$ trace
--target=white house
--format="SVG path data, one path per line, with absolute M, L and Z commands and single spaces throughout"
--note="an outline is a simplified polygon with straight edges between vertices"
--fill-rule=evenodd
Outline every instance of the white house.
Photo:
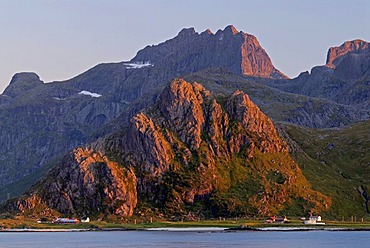
M 90 218 L 88 217 L 83 217 L 81 220 L 82 223 L 86 223 L 90 222 Z
M 311 215 L 308 220 L 306 220 L 305 219 L 304 224 L 319 225 L 325 225 L 325 223 L 320 221 L 322 221 L 322 220 L 321 216 L 317 215 Z

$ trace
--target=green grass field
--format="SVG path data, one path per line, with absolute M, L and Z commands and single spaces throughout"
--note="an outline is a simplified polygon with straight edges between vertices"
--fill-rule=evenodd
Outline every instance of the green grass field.
M 329 212 L 330 217 L 338 219 L 348 218 L 353 215 L 364 217 L 370 216 L 365 210 L 364 201 L 356 189 L 362 185 L 369 193 L 370 185 L 370 121 L 363 122 L 347 127 L 339 129 L 311 129 L 293 125 L 284 125 L 283 128 L 293 143 L 289 145 L 293 148 L 292 155 L 300 166 L 305 176 L 315 189 L 331 197 L 333 201 L 333 203 Z
M 128 221 L 121 223 L 111 223 L 104 221 L 100 221 L 96 220 L 89 223 L 68 224 L 60 225 L 62 224 L 44 223 L 38 224 L 36 220 L 20 217 L 18 218 L 0 220 L 0 230 L 3 229 L 70 229 L 93 230 L 102 230 L 106 229 L 111 230 L 144 230 L 148 228 L 190 228 L 213 227 L 231 228 L 248 227 L 252 228 L 275 227 L 304 227 L 321 228 L 324 226 L 318 226 L 304 225 L 302 221 L 297 217 L 292 218 L 289 223 L 281 224 L 276 223 L 268 224 L 264 223 L 264 219 L 232 219 L 210 220 L 188 221 L 177 221 L 155 220 L 151 223 L 150 220 L 137 219 L 133 218 Z M 370 229 L 370 218 L 362 220 L 361 218 L 353 219 L 351 220 L 323 220 L 327 224 L 323 227 L 330 228 L 359 229 Z

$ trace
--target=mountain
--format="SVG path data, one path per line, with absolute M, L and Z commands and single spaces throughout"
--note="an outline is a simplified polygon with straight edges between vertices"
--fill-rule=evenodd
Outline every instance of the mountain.
M 183 29 L 175 38 L 155 46 L 149 46 L 138 52 L 131 62 L 137 62 L 148 61 L 157 66 L 170 67 L 182 74 L 187 74 L 208 68 L 227 68 L 232 72 L 249 76 L 272 78 L 280 79 L 288 77 L 275 68 L 266 52 L 260 45 L 256 37 L 252 35 L 237 31 L 235 27 L 231 25 L 222 30 L 218 30 L 214 35 L 209 29 L 199 34 L 193 28 Z
M 41 181 L 22 197 L 7 203 L 6 210 L 21 211 L 26 214 L 35 214 L 50 215 L 56 211 L 65 215 L 77 215 L 102 216 L 112 214 L 120 216 L 130 216 L 145 206 L 146 213 L 150 209 L 156 213 L 168 216 L 187 216 L 191 215 L 226 216 L 265 215 L 282 213 L 297 214 L 312 212 L 321 212 L 329 209 L 331 202 L 330 198 L 312 189 L 296 162 L 290 157 L 286 143 L 280 137 L 272 121 L 241 91 L 234 92 L 231 96 L 219 98 L 197 83 L 189 83 L 181 79 L 175 79 L 164 89 L 155 105 L 139 113 L 131 119 L 130 126 L 94 144 L 89 148 L 77 148 L 71 153 Z
M 369 43 L 361 40 L 348 41 L 338 47 L 331 47 L 328 52 L 326 65 L 313 67 L 311 71 L 302 73 L 296 78 L 292 80 L 285 80 L 278 82 L 269 81 L 268 85 L 279 89 L 288 92 L 315 97 L 328 99 L 340 104 L 354 106 L 361 111 L 364 119 L 368 119 L 370 115 L 369 111 L 370 105 L 370 54 Z
M 286 185 L 281 190 L 288 190 L 293 198 L 284 203 L 281 197 L 274 211 L 270 194 L 263 200 L 251 201 L 239 198 L 246 192 L 251 199 L 256 192 L 274 192 L 270 182 L 283 182 L 281 174 L 264 174 L 275 166 L 271 161 L 282 161 L 282 165 L 294 163 L 284 150 L 278 152 L 277 158 L 268 159 L 271 146 L 266 153 L 256 140 L 260 136 L 269 144 L 276 142 L 282 144 L 268 124 L 269 133 L 248 133 L 245 128 L 238 129 L 231 120 L 235 113 L 223 103 L 231 101 L 230 95 L 240 96 L 242 90 L 270 118 L 282 128 L 277 131 L 284 134 L 284 127 L 289 124 L 299 124 L 298 139 L 292 132 L 283 136 L 288 141 L 295 139 L 290 149 L 297 147 L 295 157 L 300 159 L 307 151 L 298 147 L 305 143 L 300 137 L 310 142 L 310 135 L 305 135 L 307 128 L 340 129 L 369 119 L 370 115 L 367 42 L 357 40 L 329 50 L 327 65 L 318 66 L 294 79 L 288 79 L 273 66 L 269 57 L 254 36 L 238 31 L 231 25 L 213 34 L 209 29 L 199 34 L 192 29 L 184 29 L 175 37 L 160 44 L 144 48 L 130 61 L 100 64 L 77 76 L 66 81 L 45 83 L 35 73 L 17 73 L 0 98 L 0 201 L 20 195 L 51 169 L 55 175 L 40 183 L 56 189 L 68 197 L 90 194 L 82 203 L 71 198 L 61 202 L 56 192 L 43 192 L 37 185 L 29 192 L 41 197 L 31 202 L 55 208 L 47 199 L 52 199 L 64 207 L 58 211 L 74 213 L 91 212 L 90 208 L 81 208 L 81 204 L 112 213 L 124 211 L 126 216 L 135 209 L 145 208 L 145 204 L 161 209 L 174 198 L 179 199 L 179 209 L 190 211 L 189 203 L 181 194 L 185 192 L 194 192 L 194 201 L 203 200 L 201 206 L 212 206 L 210 214 L 221 214 L 223 208 L 238 202 L 237 206 L 222 213 L 238 215 L 242 206 L 249 206 L 251 215 L 259 211 L 262 203 L 266 205 L 266 213 L 283 211 L 299 213 L 297 206 L 308 203 L 304 211 L 317 204 L 314 200 L 305 198 L 301 200 L 298 193 Z M 192 118 L 191 111 L 175 122 L 160 103 L 173 104 L 164 97 L 169 82 L 180 77 L 190 82 L 197 82 L 204 86 L 194 86 L 203 99 L 203 103 L 195 112 L 204 113 Z M 141 145 L 144 152 L 151 155 L 152 148 L 163 158 L 155 164 L 160 168 L 158 173 L 171 167 L 167 162 L 173 159 L 180 170 L 171 170 L 165 178 L 173 178 L 179 181 L 166 181 L 158 188 L 149 186 L 134 168 L 142 168 L 149 161 L 155 160 L 155 156 L 148 158 L 136 153 L 135 148 Z M 313 187 L 333 198 L 335 206 L 331 209 L 361 213 L 356 202 L 347 202 L 348 208 L 340 208 L 338 203 L 347 196 L 335 191 L 336 183 L 329 185 L 334 190 L 326 190 L 325 183 L 317 183 L 317 178 L 321 178 L 320 159 L 310 155 L 302 164 L 314 161 L 314 172 L 302 168 Z M 212 156 L 216 149 L 210 135 L 200 130 L 213 125 L 208 119 L 207 109 L 209 96 L 221 107 L 220 118 L 228 119 L 230 125 L 222 128 L 217 125 L 218 129 L 231 132 L 216 138 L 218 148 L 227 161 Z M 218 171 L 217 177 L 228 186 L 223 188 L 210 177 L 189 179 L 188 175 L 197 174 L 184 167 L 186 163 L 192 166 L 209 155 Z M 234 136 L 252 135 L 255 151 L 253 158 L 239 154 L 234 148 L 240 143 L 230 143 L 229 138 Z M 131 175 L 132 181 L 141 180 L 144 186 L 135 189 L 129 181 L 121 182 L 116 175 L 121 173 Z M 253 168 L 244 166 L 243 161 L 255 160 L 250 163 L 266 165 L 266 170 L 256 169 L 257 178 L 244 176 L 253 174 Z M 343 183 L 343 187 L 359 186 L 368 181 L 353 176 L 353 183 Z M 169 195 L 170 186 L 184 180 L 188 183 Z M 363 138 L 359 144 L 346 141 L 347 151 L 365 145 Z M 81 157 L 89 159 L 93 172 L 80 167 L 82 163 Z M 135 135 L 134 123 L 140 123 L 147 132 Z M 163 204 L 158 202 L 142 193 L 149 188 Z M 262 115 L 256 115 L 256 123 L 268 123 Z M 78 179 L 62 185 L 69 174 Z M 119 184 L 124 190 L 119 192 L 108 184 Z M 200 144 L 212 144 L 207 148 L 199 147 L 195 153 L 192 149 Z M 361 157 L 351 158 L 363 167 Z M 183 127 L 179 130 L 165 123 L 171 123 Z M 168 131 L 165 135 L 158 131 L 158 126 Z M 204 87 L 214 93 L 206 97 Z M 322 203 L 326 197 L 314 193 Z M 206 188 L 201 187 L 207 178 L 210 182 Z M 94 178 L 99 184 L 91 184 L 88 178 Z M 144 140 L 152 142 L 152 146 L 144 146 Z M 228 170 L 223 170 L 220 164 L 228 164 Z M 61 185 L 52 185 L 56 177 Z M 243 182 L 240 187 L 232 180 Z M 163 147 L 154 146 L 158 140 Z M 299 180 L 306 186 L 306 179 Z M 155 137 L 143 137 L 152 133 Z M 131 162 L 130 153 L 136 159 Z M 121 205 L 122 199 L 129 204 Z M 161 198 L 162 193 L 170 198 Z M 276 195 L 284 195 L 280 190 Z M 71 171 L 68 165 L 76 169 Z M 107 175 L 99 179 L 100 174 Z M 336 161 L 330 163 L 335 167 Z
M 47 172 L 68 150 L 110 133 L 129 123 L 130 118 L 143 108 L 150 106 L 154 103 L 168 81 L 172 78 L 210 67 L 221 67 L 227 70 L 234 71 L 234 75 L 247 75 L 270 78 L 285 78 L 283 74 L 279 73 L 272 64 L 270 59 L 255 37 L 251 35 L 236 31 L 235 27 L 229 26 L 213 35 L 209 30 L 199 34 L 192 29 L 182 30 L 176 37 L 158 45 L 145 48 L 139 52 L 135 58 L 128 62 L 100 64 L 73 78 L 62 82 L 43 83 L 35 73 L 19 73 L 14 76 L 10 84 L 0 96 L 0 171 L 0 201 L 17 195 L 22 190 L 31 186 L 35 180 Z
M 366 217 L 370 211 L 367 205 L 369 200 L 370 171 L 368 169 L 370 165 L 370 120 L 369 120 L 338 129 L 314 129 L 291 124 L 279 124 L 280 129 L 289 145 L 292 156 L 299 164 L 305 176 L 315 189 L 332 198 L 332 204 L 330 210 L 332 216 L 337 219 L 345 217 L 349 218 L 353 214 Z

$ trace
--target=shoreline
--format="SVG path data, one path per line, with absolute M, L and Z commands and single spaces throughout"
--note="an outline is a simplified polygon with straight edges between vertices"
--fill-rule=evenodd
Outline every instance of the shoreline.
M 18 228 L 10 229 L 0 229 L 0 233 L 27 233 L 50 232 L 99 232 L 124 231 L 128 231 L 169 232 L 207 232 L 211 233 L 216 232 L 242 232 L 246 231 L 259 232 L 295 232 L 318 231 L 343 232 L 366 231 L 370 231 L 370 228 L 361 228 L 339 227 L 306 227 L 302 226 L 292 227 L 256 227 L 243 226 L 239 227 L 232 228 L 224 227 L 169 227 L 147 228 L 132 229 L 128 228 L 77 228 L 71 229 L 53 228 L 49 229 L 45 228 L 40 229 L 34 228 L 28 228 L 22 229 Z

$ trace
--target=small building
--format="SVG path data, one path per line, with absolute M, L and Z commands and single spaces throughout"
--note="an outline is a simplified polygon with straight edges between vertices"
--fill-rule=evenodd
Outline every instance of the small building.
M 266 221 L 265 219 L 265 223 L 289 223 L 289 220 L 285 217 L 287 216 L 275 217 L 277 216 L 273 216 L 269 217 Z
M 82 217 L 81 220 L 82 223 L 89 223 L 90 222 L 90 218 L 88 217 Z
M 324 221 L 323 223 L 322 220 L 322 219 L 320 215 L 310 215 L 307 221 L 306 219 L 304 222 L 304 224 L 315 225 L 325 225 Z
M 44 223 L 48 223 L 48 222 L 47 218 L 43 217 L 44 218 L 39 218 L 41 219 L 37 220 L 37 223 L 41 224 Z
M 62 218 L 58 218 L 52 222 L 55 224 L 75 224 L 79 223 L 79 220 L 78 219 Z

